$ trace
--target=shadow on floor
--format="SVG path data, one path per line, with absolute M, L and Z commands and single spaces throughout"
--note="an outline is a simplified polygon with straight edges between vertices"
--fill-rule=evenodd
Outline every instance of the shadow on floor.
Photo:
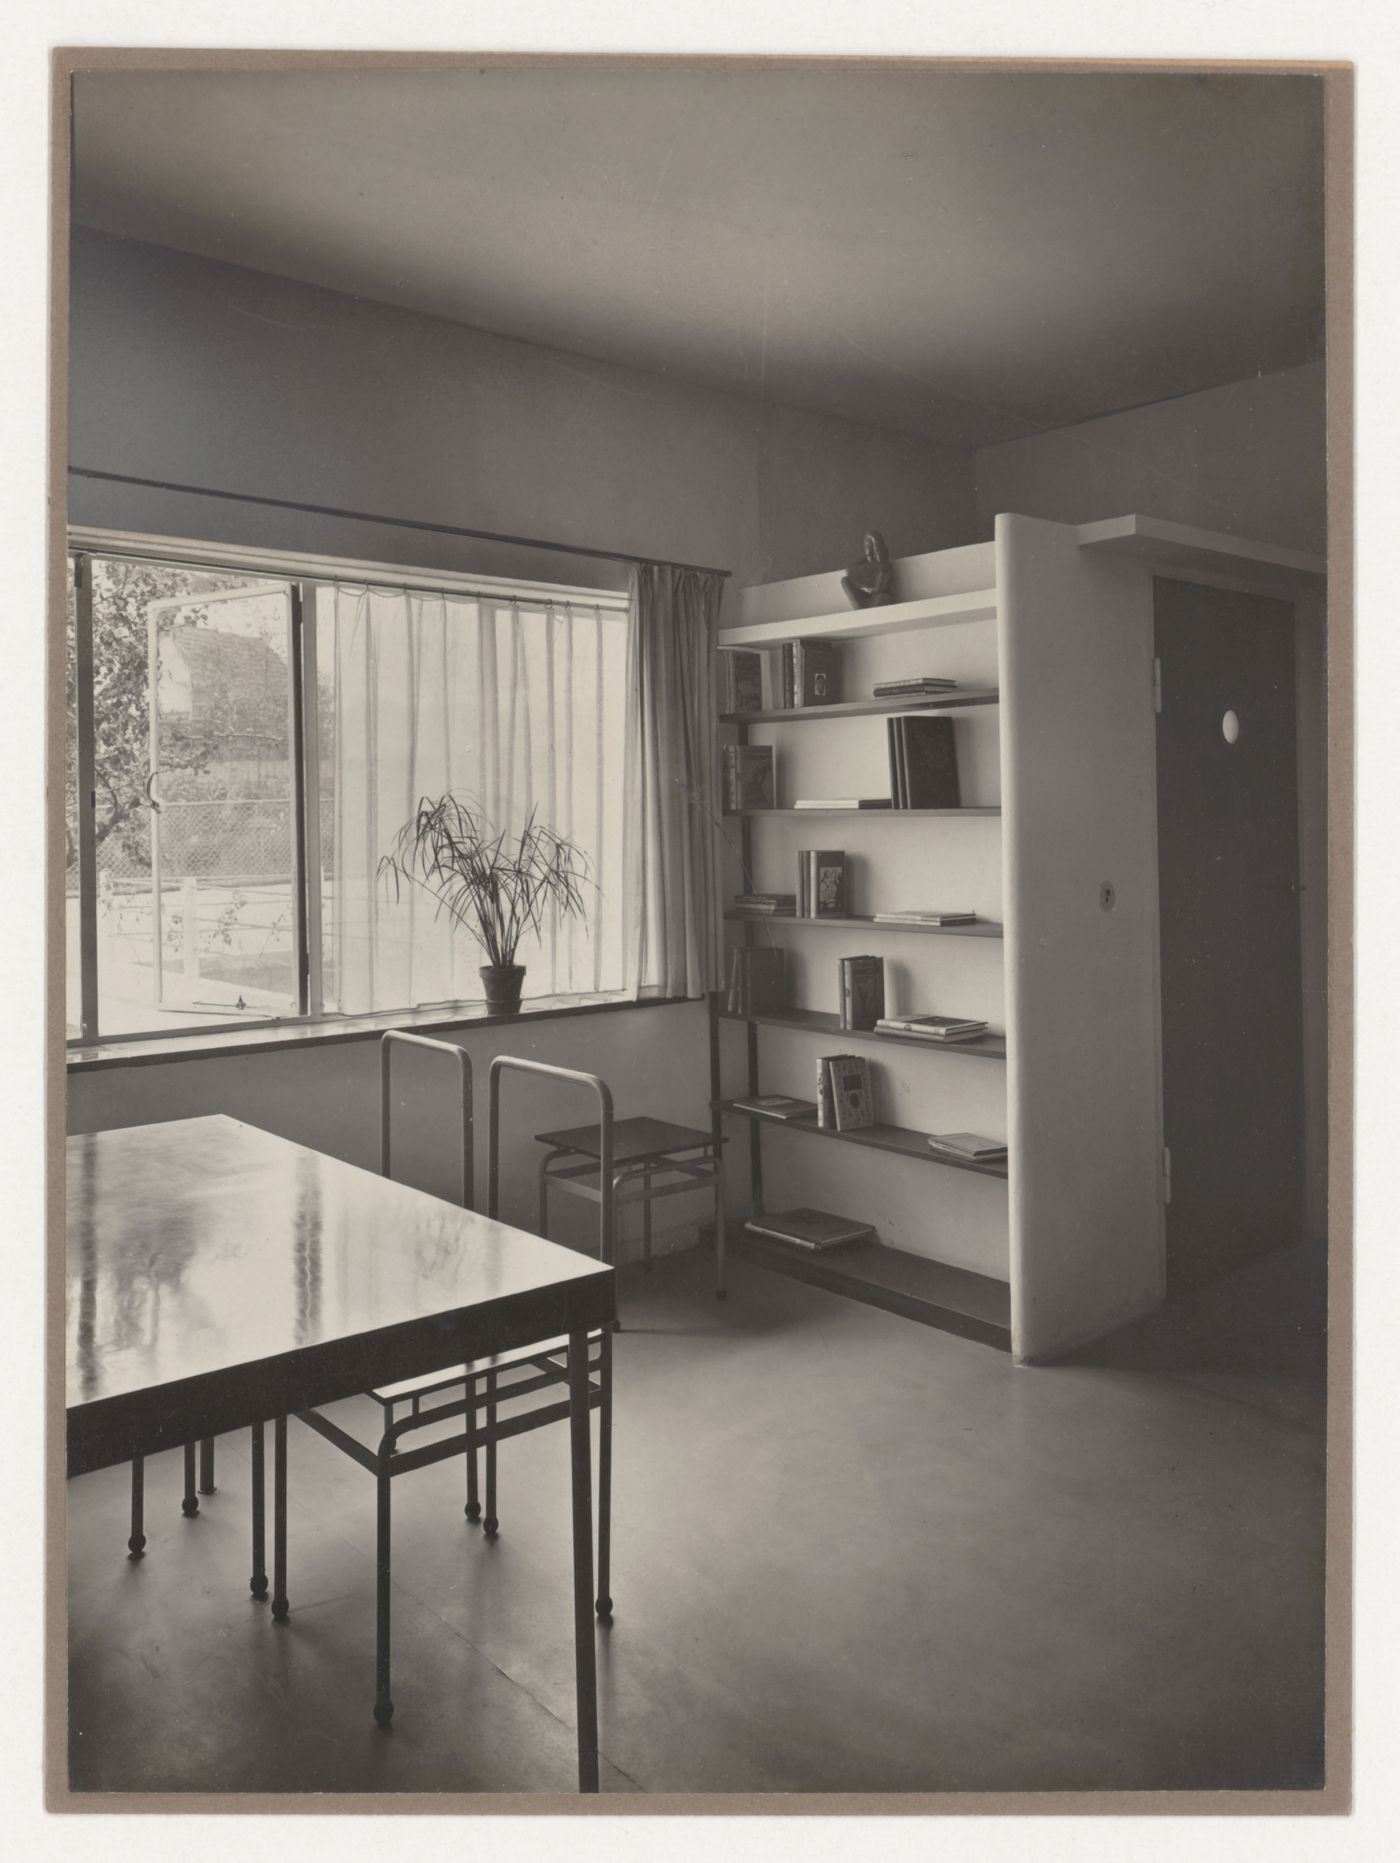
M 1058 1363 L 1158 1375 L 1183 1380 L 1309 1426 L 1322 1427 L 1326 1415 L 1327 1263 L 1324 1245 L 1307 1244 L 1262 1257 L 1220 1281 L 1176 1297 L 1154 1313 L 1066 1357 Z

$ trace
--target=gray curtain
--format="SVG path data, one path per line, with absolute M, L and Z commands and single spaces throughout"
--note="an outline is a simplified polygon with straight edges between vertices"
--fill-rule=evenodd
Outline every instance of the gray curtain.
M 716 840 L 714 648 L 722 585 L 719 574 L 661 564 L 635 566 L 630 576 L 633 718 L 628 761 L 633 808 L 628 811 L 627 831 L 634 841 L 626 867 L 635 884 L 635 992 L 639 995 L 697 996 L 721 986 L 722 943 Z

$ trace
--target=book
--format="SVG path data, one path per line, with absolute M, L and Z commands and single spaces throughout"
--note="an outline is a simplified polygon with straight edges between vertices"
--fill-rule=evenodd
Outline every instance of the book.
M 956 689 L 958 683 L 950 678 L 927 676 L 881 682 L 873 686 L 872 693 L 875 698 L 933 696 Z
M 902 801 L 897 805 L 910 809 L 958 808 L 961 804 L 953 721 L 949 718 L 920 716 L 912 713 L 888 721 L 899 742 L 899 766 L 902 783 Z
M 986 1020 L 944 1017 L 936 1015 L 899 1017 L 880 1015 L 874 1026 L 880 1032 L 912 1036 L 934 1041 L 951 1041 L 979 1036 L 987 1032 Z
M 816 1253 L 874 1239 L 875 1232 L 872 1225 L 807 1207 L 801 1207 L 776 1214 L 752 1217 L 745 1224 L 745 1229 L 758 1236 L 783 1242 L 808 1252 Z
M 895 809 L 908 807 L 905 781 L 903 748 L 903 740 L 897 728 L 900 722 L 898 718 L 889 718 L 887 723 L 888 753 L 892 804 Z
M 836 643 L 823 640 L 803 640 L 796 643 L 794 690 L 794 704 L 798 706 L 813 706 L 831 704 L 839 698 L 839 657 Z
M 941 911 L 909 909 L 877 912 L 873 916 L 873 922 L 878 923 L 944 926 L 976 923 L 978 914 L 965 911 Z
M 893 805 L 890 797 L 873 798 L 817 799 L 799 798 L 793 804 L 794 809 L 829 810 L 863 810 L 888 809 Z
M 1005 1142 L 966 1132 L 929 1134 L 927 1141 L 930 1147 L 970 1161 L 990 1162 L 1008 1158 L 1008 1148 Z
M 816 850 L 810 853 L 809 901 L 810 917 L 847 917 L 847 860 L 843 850 Z
M 724 752 L 725 807 L 730 812 L 741 812 L 751 809 L 775 807 L 775 762 L 773 746 L 725 745 Z
M 754 945 L 736 948 L 732 955 L 729 991 L 727 1005 L 729 1013 L 745 1017 L 776 1012 L 785 1006 L 784 953 L 779 947 Z
M 823 1129 L 834 1129 L 835 1123 L 834 1101 L 828 1057 L 820 1057 L 817 1064 L 817 1124 Z
M 721 709 L 728 714 L 745 714 L 763 710 L 763 658 L 759 652 L 721 648 L 719 666 Z
M 815 1103 L 785 1095 L 759 1095 L 732 1101 L 732 1106 L 736 1111 L 753 1113 L 780 1121 L 795 1121 L 813 1117 L 817 1111 Z
M 841 1026 L 857 1030 L 873 1030 L 884 1013 L 885 1007 L 884 961 L 876 955 L 841 958 L 839 968 L 841 995 Z
M 872 1080 L 868 1061 L 864 1056 L 838 1055 L 829 1058 L 835 1129 L 842 1132 L 863 1129 L 874 1124 Z

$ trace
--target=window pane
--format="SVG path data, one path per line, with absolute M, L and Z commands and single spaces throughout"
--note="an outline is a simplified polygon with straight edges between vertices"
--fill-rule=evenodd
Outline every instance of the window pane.
M 282 1016 L 298 1008 L 290 715 L 290 594 L 286 584 L 231 574 L 114 560 L 93 563 L 97 820 L 99 1033 L 106 1036 Z
M 526 966 L 525 997 L 619 991 L 624 987 L 623 832 L 627 619 L 615 610 L 551 602 L 525 588 L 514 602 L 323 585 L 316 601 L 321 769 L 323 975 L 327 1008 L 351 1014 L 482 998 L 478 971 L 487 954 L 426 888 L 385 879 L 380 865 L 421 803 L 451 793 L 514 842 L 530 818 L 572 841 L 587 867 L 583 920 L 546 906 L 539 931 L 522 935 L 516 960 Z

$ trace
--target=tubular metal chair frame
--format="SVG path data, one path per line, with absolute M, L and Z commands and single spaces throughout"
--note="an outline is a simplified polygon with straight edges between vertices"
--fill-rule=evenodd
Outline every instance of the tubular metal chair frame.
M 481 1523 L 488 1538 L 496 1537 L 496 1450 L 500 1441 L 572 1416 L 568 1397 L 502 1419 L 500 1407 L 549 1388 L 570 1385 L 567 1342 L 554 1340 L 501 1355 L 502 1361 L 449 1369 L 364 1394 L 380 1406 L 382 1430 L 373 1447 L 314 1410 L 295 1413 L 300 1421 L 375 1475 L 377 1486 L 376 1643 L 375 1722 L 387 1729 L 395 1713 L 391 1692 L 391 1481 L 397 1476 L 465 1454 L 467 1491 L 465 1518 Z M 586 1374 L 589 1408 L 600 1412 L 597 1615 L 608 1622 L 612 1615 L 609 1581 L 611 1434 L 611 1333 L 606 1331 L 589 1336 Z M 381 1175 L 389 1175 L 391 1156 L 391 1053 L 395 1043 L 448 1054 L 459 1068 L 462 1135 L 460 1179 L 463 1207 L 471 1207 L 473 1086 L 470 1056 L 456 1045 L 402 1031 L 389 1031 L 381 1041 Z M 498 1075 L 503 1065 L 590 1085 L 599 1098 L 603 1146 L 612 1155 L 612 1095 L 599 1078 L 570 1070 L 501 1057 L 491 1063 L 488 1138 L 491 1165 L 488 1215 L 496 1219 L 498 1196 Z M 400 1446 L 411 1432 L 462 1418 L 463 1430 L 415 1449 Z M 486 1498 L 483 1517 L 478 1488 L 478 1450 L 485 1450 Z M 284 1565 L 279 1567 L 279 1598 L 285 1591 Z M 438 1402 L 427 1401 L 453 1391 L 462 1393 Z

